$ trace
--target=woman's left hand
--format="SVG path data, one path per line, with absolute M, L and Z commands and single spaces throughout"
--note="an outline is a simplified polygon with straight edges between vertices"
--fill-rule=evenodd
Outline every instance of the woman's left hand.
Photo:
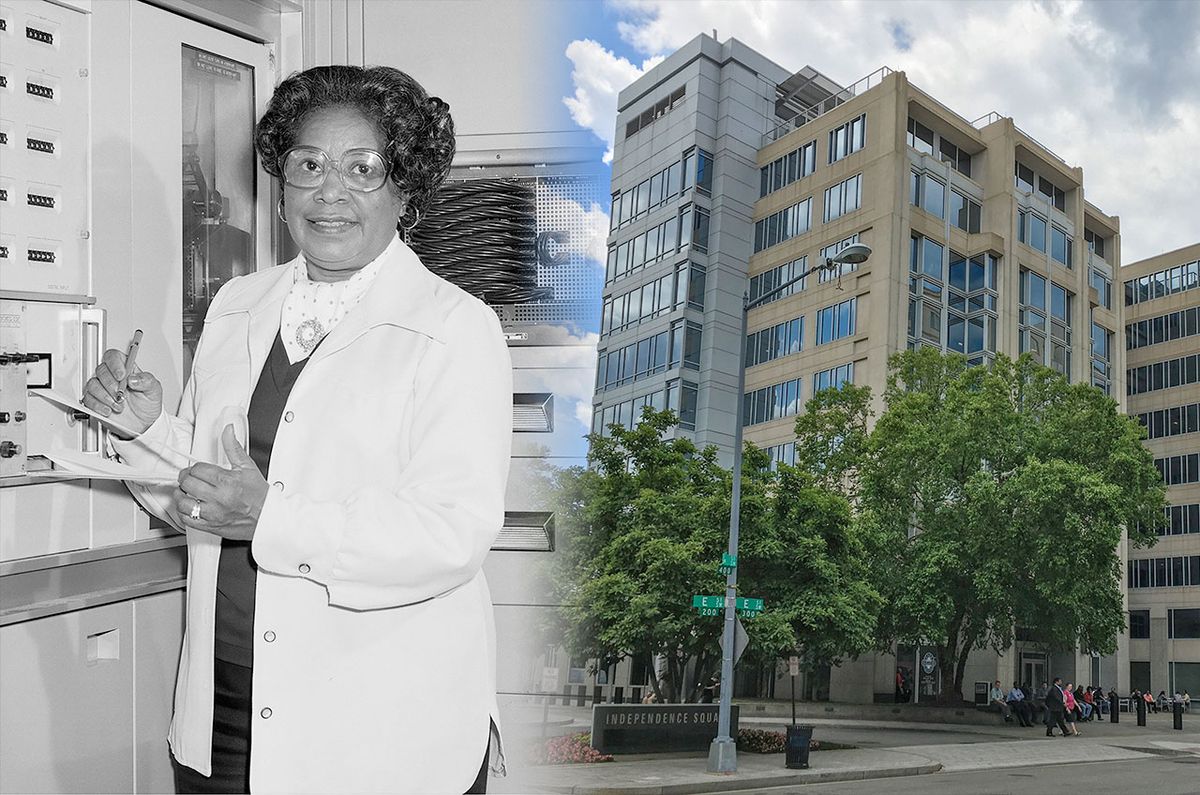
M 227 469 L 206 463 L 197 463 L 179 472 L 179 484 L 174 493 L 174 507 L 183 525 L 188 529 L 201 530 L 234 540 L 252 540 L 269 487 L 254 461 L 235 437 L 232 425 L 227 425 L 222 434 L 222 445 L 233 468 Z

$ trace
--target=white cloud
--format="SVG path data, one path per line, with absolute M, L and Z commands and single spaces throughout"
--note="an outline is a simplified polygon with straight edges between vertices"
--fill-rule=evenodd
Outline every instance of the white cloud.
M 664 0 L 615 0 L 619 37 L 647 58 L 668 54 L 699 34 L 717 30 L 720 41 L 735 37 L 790 70 L 809 64 L 846 86 L 886 65 L 906 72 L 909 80 L 969 121 L 998 110 L 1070 164 L 1084 168 L 1086 198 L 1105 212 L 1122 218 L 1122 261 L 1129 262 L 1200 241 L 1200 223 L 1195 219 L 1195 186 L 1200 183 L 1200 159 L 1188 156 L 1200 134 L 1200 3 L 1081 2 L 1077 0 L 1020 0 L 1016 2 L 942 2 L 935 0 L 760 2 L 668 2 Z M 610 111 L 615 111 L 615 92 L 624 86 L 614 74 Z M 612 140 L 611 114 L 603 138 Z M 606 53 L 602 46 L 589 42 L 596 52 Z M 604 112 L 593 104 L 593 119 Z
M 618 56 L 591 39 L 571 41 L 565 52 L 573 64 L 572 79 L 575 86 L 574 96 L 562 98 L 574 121 L 580 126 L 591 130 L 607 144 L 604 162 L 610 162 L 613 154 L 617 93 L 663 59 L 659 57 L 649 58 L 639 67 Z
M 559 228 L 571 231 L 565 247 L 567 252 L 580 255 L 591 261 L 601 272 L 605 268 L 607 253 L 607 237 L 609 233 L 610 221 L 608 213 L 598 204 L 592 201 L 586 210 L 580 202 L 562 195 L 551 187 L 546 187 L 547 192 L 539 197 L 540 212 L 555 219 Z

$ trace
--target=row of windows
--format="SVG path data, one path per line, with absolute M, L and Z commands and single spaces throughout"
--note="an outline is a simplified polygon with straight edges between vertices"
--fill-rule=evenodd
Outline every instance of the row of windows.
M 940 219 L 945 218 L 946 187 L 942 180 L 927 173 L 913 170 L 910 177 L 910 201 L 912 205 L 919 207 Z M 952 188 L 950 194 L 949 218 L 955 226 L 970 233 L 979 233 L 981 226 L 981 205 Z
M 824 196 L 823 221 L 828 222 L 857 209 L 861 206 L 862 196 L 862 175 L 858 174 L 826 189 Z
M 791 320 L 748 334 L 746 338 L 745 366 L 749 367 L 796 353 L 801 352 L 804 327 L 804 317 L 798 317 Z
M 693 322 L 675 321 L 670 329 L 614 350 L 599 353 L 597 373 L 597 390 L 601 391 L 628 383 L 681 365 L 699 370 L 702 335 L 701 326 Z
M 799 410 L 803 379 L 798 378 L 748 392 L 744 395 L 743 420 L 745 427 L 797 414 Z M 829 388 L 839 388 L 846 383 L 853 383 L 854 365 L 850 362 L 813 374 L 813 394 Z M 774 463 L 778 461 L 794 464 L 794 442 L 768 449 Z M 782 456 L 776 460 L 775 455 Z
M 829 132 L 829 146 L 828 163 L 833 163 L 865 147 L 865 124 L 866 116 L 864 114 L 834 129 Z
M 1106 394 L 1111 394 L 1111 383 L 1112 375 L 1111 356 L 1113 333 L 1106 328 L 1092 321 L 1091 327 L 1092 385 L 1100 389 Z
M 937 150 L 940 154 L 940 159 L 951 164 L 954 168 L 967 177 L 971 177 L 971 155 L 939 134 Z M 908 123 L 907 142 L 909 147 L 933 157 L 935 150 L 935 132 L 909 116 Z
M 706 271 L 702 266 L 691 262 L 678 264 L 673 272 L 658 278 L 626 293 L 605 299 L 603 304 L 600 335 L 605 336 L 641 322 L 683 307 L 685 303 L 688 307 L 703 310 Z
M 1033 169 L 1015 161 L 1014 170 L 1014 178 L 1016 189 L 1028 193 L 1033 193 L 1035 180 L 1037 184 L 1037 191 L 1043 195 L 1054 207 L 1065 212 L 1065 191 L 1058 187 L 1041 175 L 1036 175 Z
M 1147 428 L 1147 439 L 1155 439 L 1200 432 L 1200 402 L 1137 414 L 1136 416 L 1139 422 Z
M 1185 309 L 1127 324 L 1126 331 L 1127 350 L 1131 350 L 1200 334 L 1200 307 L 1191 307 Z
M 1200 639 L 1200 608 L 1189 608 L 1185 609 L 1168 609 L 1168 638 L 1175 639 Z M 1149 610 L 1138 610 L 1129 612 L 1130 639 L 1150 639 L 1150 619 Z
M 1200 453 L 1190 453 L 1154 459 L 1154 464 L 1167 486 L 1200 483 Z
M 1166 269 L 1124 282 L 1125 304 L 1127 306 L 1159 298 L 1200 287 L 1200 261 L 1195 261 L 1187 264 Z
M 1161 536 L 1200 533 L 1200 503 L 1192 503 L 1190 504 L 1169 505 L 1164 508 L 1164 524 L 1157 528 L 1157 534 Z
M 811 211 L 812 197 L 809 198 L 774 213 L 756 222 L 754 249 L 755 253 L 806 232 L 811 228 Z
M 969 258 L 952 250 L 949 253 L 949 286 L 954 289 L 973 293 L 984 289 L 995 290 L 997 258 L 990 254 L 978 254 Z M 946 281 L 943 268 L 944 246 L 937 241 L 917 235 L 910 237 L 910 272 L 917 273 L 941 281 Z
M 649 125 L 682 103 L 686 95 L 686 86 L 681 86 L 666 97 L 656 102 L 654 106 L 627 123 L 626 137 L 630 136 Z
M 988 253 L 967 258 L 950 249 L 948 275 L 945 271 L 946 248 L 940 242 L 914 235 L 910 240 L 910 295 L 908 325 L 910 345 L 925 344 L 974 357 L 971 363 L 981 363 L 983 352 L 994 352 L 996 345 L 996 296 L 995 292 L 997 259 Z
M 592 433 L 607 437 L 611 435 L 609 425 L 618 424 L 628 429 L 636 426 L 641 420 L 642 413 L 645 406 L 650 406 L 657 411 L 668 409 L 675 411 L 680 420 L 680 426 L 688 430 L 694 430 L 696 418 L 697 388 L 694 384 L 678 380 L 671 380 L 662 389 L 594 411 L 592 427 Z
M 749 281 L 749 302 L 753 302 L 796 279 L 808 269 L 807 256 L 785 263 L 751 277 Z M 802 291 L 807 288 L 807 275 L 765 301 L 764 305 Z
M 780 464 L 795 465 L 795 442 L 788 442 L 783 444 L 766 447 L 764 451 L 767 455 L 769 459 L 769 463 L 768 467 L 771 471 L 775 471 Z
M 687 204 L 678 214 L 623 243 L 609 248 L 606 269 L 606 284 L 625 277 L 646 265 L 679 252 L 690 246 L 697 252 L 706 253 L 710 220 L 708 210 Z
M 760 168 L 760 198 L 815 172 L 816 141 L 814 140 L 778 158 L 771 163 Z
M 1097 291 L 1098 304 L 1108 309 L 1112 309 L 1112 281 L 1097 269 L 1089 268 L 1089 285 Z
M 859 233 L 820 249 L 818 262 L 825 263 L 846 248 L 859 241 Z M 838 263 L 832 268 L 820 270 L 818 276 L 819 283 L 825 283 L 857 270 L 857 263 Z
M 821 345 L 835 340 L 854 335 L 856 331 L 857 298 L 853 297 L 836 304 L 818 310 L 816 316 L 816 344 Z
M 801 379 L 794 379 L 745 393 L 743 407 L 743 426 L 750 426 L 794 415 L 798 413 L 800 407 Z
M 610 217 L 610 230 L 614 230 L 631 222 L 680 194 L 689 186 L 681 185 L 682 173 L 682 163 L 677 161 L 633 188 L 613 194 Z
M 1018 210 L 1018 240 L 1041 252 L 1046 252 L 1047 234 L 1047 221 L 1036 213 L 1023 210 Z M 1073 241 L 1066 231 L 1057 225 L 1050 224 L 1050 254 L 1053 259 L 1069 268 L 1073 267 Z
M 762 305 L 802 292 L 807 288 L 808 277 L 799 278 L 808 268 L 807 255 L 797 259 L 782 264 L 751 277 L 749 281 L 749 302 L 753 303 L 764 295 L 768 295 L 783 285 L 792 284 L 764 301 Z M 820 250 L 817 261 L 823 263 L 850 245 L 859 242 L 859 234 L 857 233 L 836 243 L 826 246 Z M 828 270 L 823 269 L 818 272 L 818 283 L 824 283 L 857 270 L 857 264 L 845 263 Z
M 1127 369 L 1127 395 L 1134 395 L 1196 383 L 1200 380 L 1200 354 L 1193 354 L 1173 359 Z
M 845 383 L 853 383 L 854 371 L 854 363 L 850 362 L 814 374 L 813 394 L 829 388 L 839 388 Z
M 1200 586 L 1200 555 L 1193 555 L 1129 560 L 1127 566 L 1127 582 L 1129 589 L 1146 588 Z

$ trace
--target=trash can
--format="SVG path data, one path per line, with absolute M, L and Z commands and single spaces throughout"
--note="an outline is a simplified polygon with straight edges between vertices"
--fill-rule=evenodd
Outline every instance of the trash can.
M 1119 723 L 1119 697 L 1115 691 L 1109 693 L 1110 711 L 1110 722 L 1114 724 Z
M 814 727 L 810 725 L 792 725 L 787 727 L 786 750 L 786 767 L 790 769 L 809 769 L 809 761 L 810 746 Z
M 1173 730 L 1183 730 L 1182 712 L 1183 710 L 1183 705 L 1181 701 L 1175 701 L 1172 703 L 1173 723 Z

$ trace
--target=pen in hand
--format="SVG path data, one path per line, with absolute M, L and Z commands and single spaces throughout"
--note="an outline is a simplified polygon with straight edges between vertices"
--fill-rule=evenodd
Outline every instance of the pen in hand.
M 124 365 L 125 374 L 118 384 L 118 391 L 115 397 L 118 401 L 123 400 L 127 386 L 128 379 L 133 370 L 143 334 L 142 329 L 136 329 L 130 344 L 128 348 Z

